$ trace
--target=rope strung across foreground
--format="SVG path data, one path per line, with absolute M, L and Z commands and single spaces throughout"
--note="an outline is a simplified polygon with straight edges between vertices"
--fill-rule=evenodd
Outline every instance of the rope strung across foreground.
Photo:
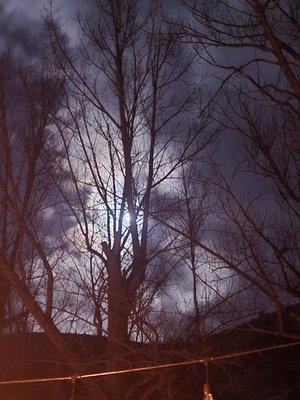
M 161 369 L 174 367 L 191 365 L 198 364 L 203 364 L 207 365 L 208 362 L 220 361 L 224 360 L 258 353 L 300 345 L 300 341 L 284 344 L 271 346 L 258 349 L 251 349 L 233 353 L 223 355 L 215 356 L 210 356 L 206 358 L 202 358 L 178 362 L 133 368 L 121 370 L 110 371 L 79 375 L 60 376 L 58 377 L 40 378 L 26 379 L 16 380 L 0 381 L 0 385 L 21 384 L 44 382 L 63 381 L 69 381 L 73 382 L 80 379 L 84 379 L 101 377 L 113 375 L 118 375 L 137 372 L 143 372 Z

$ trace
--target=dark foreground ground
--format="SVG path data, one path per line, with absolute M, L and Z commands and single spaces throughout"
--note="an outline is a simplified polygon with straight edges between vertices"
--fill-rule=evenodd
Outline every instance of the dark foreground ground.
M 300 399 L 300 345 L 221 361 L 209 365 L 209 374 L 212 391 L 216 400 L 275 400 Z M 197 357 L 203 354 L 224 354 L 246 349 L 261 348 L 291 342 L 290 340 L 251 331 L 248 326 L 241 326 L 231 331 L 216 335 L 205 341 L 192 343 L 175 342 L 158 346 L 134 345 L 126 357 L 127 366 L 131 367 L 184 360 Z M 58 353 L 42 332 L 0 336 L 0 380 L 68 375 L 72 373 L 64 361 L 63 356 Z M 127 376 L 127 386 L 137 388 L 128 399 L 133 400 L 145 399 L 145 385 L 155 388 L 148 400 L 202 400 L 203 385 L 205 380 L 205 369 L 201 364 L 167 369 L 145 373 L 135 373 Z M 70 382 L 53 382 L 49 383 L 15 384 L 0 387 L 0 400 L 33 400 L 37 399 L 48 400 L 63 400 L 72 398 L 72 386 Z M 87 335 L 65 334 L 65 339 L 77 354 L 88 372 L 105 371 L 106 347 L 106 339 Z M 75 399 L 81 400 L 90 398 L 81 382 L 76 382 Z M 267 323 L 257 320 L 254 325 L 265 328 Z M 147 381 L 140 389 L 137 382 Z M 101 377 L 94 381 L 101 385 Z M 299 329 L 294 328 L 294 334 Z

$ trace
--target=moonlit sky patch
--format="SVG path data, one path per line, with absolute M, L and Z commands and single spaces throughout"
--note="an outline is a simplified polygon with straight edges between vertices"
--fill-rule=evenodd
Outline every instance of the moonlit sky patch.
M 43 17 L 49 8 L 49 4 L 48 0 L 0 0 L 0 51 L 5 48 L 6 44 L 10 41 L 14 46 L 17 57 L 25 59 L 29 61 L 34 61 L 38 58 L 41 41 L 41 36 L 43 25 Z M 81 15 L 85 14 L 92 8 L 93 0 L 57 0 L 53 2 L 52 8 L 59 19 L 62 30 L 68 34 L 71 45 L 76 45 L 78 26 L 76 20 L 79 11 Z M 235 157 L 237 162 L 239 157 L 240 142 L 237 136 L 226 133 L 226 138 L 221 140 L 217 152 L 217 157 L 219 164 L 227 175 L 230 176 L 235 162 Z M 251 185 L 254 176 L 249 173 L 240 175 L 234 184 L 235 189 L 241 194 Z M 164 299 L 166 309 L 170 311 L 177 311 L 173 308 L 178 293 L 175 282 L 174 289 L 173 287 L 166 291 L 168 295 Z M 190 297 L 190 291 L 189 284 L 191 277 L 190 271 L 182 267 L 182 275 L 178 277 L 184 282 L 181 288 L 185 296 Z M 182 12 L 177 0 L 162 0 L 163 5 L 172 16 Z M 50 207 L 45 210 L 45 219 L 49 221 L 57 217 L 54 208 Z M 210 72 L 207 67 L 199 64 L 195 72 L 199 75 L 204 75 L 209 76 Z M 271 189 L 263 187 L 265 191 L 269 191 L 269 197 L 264 196 L 264 201 L 268 201 L 269 210 L 274 205 Z M 124 225 L 130 226 L 130 216 L 127 211 L 124 218 Z M 215 88 L 215 82 L 210 77 L 207 85 L 211 88 Z M 204 238 L 208 244 L 212 240 L 216 240 L 214 232 L 212 236 Z M 239 62 L 240 54 L 232 56 L 231 62 Z M 226 282 L 226 271 L 224 270 L 219 274 L 224 274 L 220 280 Z M 214 281 L 215 277 L 211 274 L 212 278 L 207 277 L 210 284 L 214 285 Z M 218 288 L 221 293 L 225 295 L 227 287 Z M 205 267 L 204 274 L 209 274 L 209 268 Z M 167 190 L 169 194 L 172 193 L 172 189 L 168 185 Z M 179 308 L 184 311 L 184 304 L 181 304 Z M 70 224 L 70 230 L 74 229 L 74 225 Z M 156 303 L 161 304 L 158 298 Z M 245 296 L 248 296 L 248 292 L 245 292 Z M 221 52 L 218 55 L 222 57 Z

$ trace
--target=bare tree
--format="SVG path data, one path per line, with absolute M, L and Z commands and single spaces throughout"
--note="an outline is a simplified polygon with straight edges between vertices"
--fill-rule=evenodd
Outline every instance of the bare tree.
M 50 130 L 53 118 L 59 107 L 60 89 L 42 69 L 31 66 L 18 66 L 14 61 L 13 49 L 1 55 L 0 67 L 1 71 L 1 117 L 0 121 L 1 135 L 0 213 L 1 233 L 0 262 L 0 277 L 1 287 L 6 289 L 1 293 L 1 328 L 3 332 L 10 325 L 14 331 L 18 328 L 20 318 L 24 319 L 22 330 L 29 330 L 28 319 L 29 313 L 39 326 L 46 333 L 53 344 L 64 356 L 76 373 L 84 372 L 77 357 L 68 347 L 52 319 L 54 300 L 54 264 L 48 247 L 51 236 L 47 230 L 43 230 L 43 215 L 45 208 L 49 207 L 49 197 L 51 186 L 50 172 L 59 162 L 59 153 Z M 88 383 L 87 386 L 92 394 L 101 398 L 101 394 L 94 383 Z
M 51 137 L 47 127 L 50 122 L 50 114 L 55 106 L 55 93 L 49 93 L 46 99 L 42 93 L 50 89 L 49 82 L 38 80 L 38 76 L 34 70 L 29 68 L 21 70 L 14 66 L 10 50 L 2 56 L 1 66 L 1 173 L 1 255 L 14 267 L 14 271 L 26 285 L 31 288 L 35 297 L 45 296 L 45 314 L 51 318 L 53 303 L 53 276 L 52 269 L 45 255 L 45 249 L 42 232 L 39 228 L 47 191 L 47 171 L 53 161 L 46 149 L 51 144 Z M 12 306 L 10 295 L 10 290 L 15 290 L 3 280 L 3 299 L 1 303 L 2 314 L 9 309 L 9 302 Z M 24 308 L 20 303 L 14 302 L 16 307 Z M 28 315 L 25 310 L 20 315 Z
M 223 213 L 222 219 L 226 226 L 222 242 L 224 252 L 217 251 L 221 261 L 231 261 L 226 264 L 257 289 L 275 305 L 278 316 L 278 328 L 282 333 L 284 329 L 284 304 L 299 298 L 299 251 L 297 234 L 299 222 L 299 159 L 297 155 L 299 146 L 299 55 L 296 43 L 299 36 L 299 23 L 293 1 L 262 1 L 254 0 L 231 4 L 223 2 L 182 2 L 193 18 L 185 25 L 183 36 L 193 46 L 201 60 L 204 60 L 217 79 L 214 100 L 217 119 L 228 136 L 230 131 L 239 136 L 239 154 L 235 171 L 231 180 L 219 165 L 215 167 L 215 176 L 220 176 L 215 181 L 219 191 L 219 203 Z M 237 185 L 245 188 L 237 191 Z
M 49 29 L 52 51 L 53 72 L 64 76 L 67 83 L 65 94 L 64 111 L 56 122 L 66 153 L 67 177 L 76 194 L 75 198 L 65 197 L 79 227 L 73 234 L 73 241 L 84 250 L 96 256 L 105 268 L 106 285 L 108 352 L 111 359 L 107 366 L 114 369 L 120 365 L 120 357 L 129 347 L 128 318 L 136 308 L 137 294 L 146 277 L 149 258 L 150 215 L 153 211 L 152 192 L 166 187 L 170 179 L 177 179 L 178 168 L 211 141 L 211 136 L 202 134 L 207 126 L 207 118 L 198 115 L 194 108 L 194 102 L 200 92 L 189 80 L 192 59 L 182 46 L 174 41 L 173 33 L 165 23 L 160 9 L 156 3 L 150 4 L 148 12 L 144 16 L 139 1 L 96 1 L 94 15 L 80 21 L 82 36 L 80 47 L 71 53 L 60 36 L 54 17 L 50 18 Z M 121 378 L 109 380 L 110 395 L 118 400 L 124 391 Z

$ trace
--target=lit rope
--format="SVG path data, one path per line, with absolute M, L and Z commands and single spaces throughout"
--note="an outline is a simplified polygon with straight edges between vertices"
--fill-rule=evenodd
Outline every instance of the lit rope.
M 159 364 L 157 365 L 140 367 L 128 369 L 111 371 L 92 373 L 90 374 L 76 375 L 76 380 L 93 378 L 106 376 L 126 374 L 136 372 L 143 372 L 162 369 L 180 366 L 184 366 L 198 364 L 206 364 L 209 362 L 219 361 L 227 359 L 239 357 L 258 353 L 300 345 L 300 341 L 296 342 L 271 346 L 263 348 L 246 350 L 234 353 L 216 356 L 211 356 L 204 358 L 165 364 Z M 65 376 L 44 378 L 40 378 L 26 379 L 16 380 L 0 381 L 0 385 L 18 384 L 35 383 L 45 382 L 62 381 L 69 381 L 74 382 L 74 375 Z
M 214 400 L 213 396 L 210 389 L 210 384 L 208 368 L 208 362 L 205 362 L 205 363 L 206 381 L 203 388 L 203 396 L 204 394 L 203 400 Z
M 77 377 L 78 379 L 77 375 L 73 375 L 71 378 L 72 384 L 72 391 L 70 400 L 75 400 L 75 388 Z

